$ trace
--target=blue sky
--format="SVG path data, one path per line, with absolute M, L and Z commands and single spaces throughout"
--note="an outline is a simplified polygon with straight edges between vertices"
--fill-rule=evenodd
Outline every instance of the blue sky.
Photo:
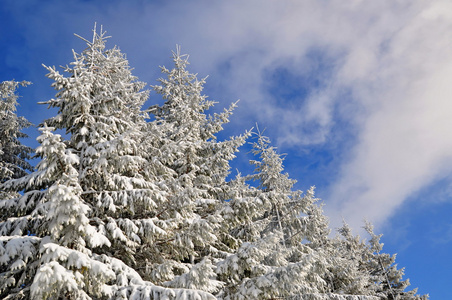
M 190 70 L 202 77 L 209 75 L 205 90 L 210 99 L 219 101 L 218 110 L 239 99 L 239 106 L 223 136 L 238 134 L 258 123 L 286 156 L 286 171 L 298 181 L 297 188 L 304 190 L 315 185 L 333 227 L 338 226 L 343 218 L 359 233 L 363 219 L 369 219 L 384 236 L 385 252 L 398 253 L 397 262 L 406 268 L 406 275 L 421 293 L 430 293 L 432 299 L 447 299 L 451 297 L 449 288 L 452 246 L 452 120 L 452 3 L 447 0 L 351 1 L 331 0 L 164 1 L 126 0 L 93 1 L 71 0 L 65 1 L 1 0 L 0 10 L 0 80 L 30 80 L 34 85 L 19 90 L 22 97 L 19 113 L 36 124 L 55 113 L 36 103 L 50 99 L 55 95 L 42 64 L 53 66 L 66 65 L 72 61 L 72 49 L 80 53 L 85 44 L 72 33 L 89 38 L 95 21 L 111 35 L 110 46 L 118 45 L 127 56 L 136 76 L 151 85 L 160 75 L 158 65 L 171 66 L 170 55 L 176 44 L 182 45 L 182 52 L 190 54 Z M 24 142 L 35 147 L 36 129 L 29 129 L 33 139 Z M 245 164 L 246 153 L 237 159 L 236 165 Z M 159 99 L 151 93 L 150 104 Z

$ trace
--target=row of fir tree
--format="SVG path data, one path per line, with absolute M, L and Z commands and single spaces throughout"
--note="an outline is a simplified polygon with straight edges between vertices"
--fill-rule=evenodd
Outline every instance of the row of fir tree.
M 81 53 L 74 53 L 73 61 L 60 72 L 53 67 L 46 67 L 56 93 L 55 98 L 43 103 L 58 110 L 56 115 L 42 122 L 36 150 L 26 146 L 18 139 L 26 137 L 22 130 L 32 124 L 16 114 L 18 86 L 27 86 L 28 82 L 4 81 L 0 86 L 0 299 L 7 299 L 256 299 L 335 299 L 339 300 L 428 299 L 407 289 L 410 281 L 402 279 L 403 269 L 396 268 L 395 255 L 383 254 L 379 235 L 375 235 L 369 223 L 365 227 L 371 238 L 367 241 L 353 235 L 346 223 L 333 238 L 313 188 L 303 193 L 293 188 L 295 182 L 283 171 L 283 159 L 265 136 L 250 131 L 223 141 L 216 138 L 231 115 L 235 104 L 221 113 L 209 115 L 205 112 L 215 104 L 202 94 L 204 81 L 187 71 L 187 57 L 178 50 L 173 53 L 174 68 L 160 68 L 164 76 L 152 89 L 163 98 L 165 104 L 142 108 L 149 95 L 144 83 L 133 76 L 125 55 L 116 47 L 107 49 L 105 32 L 94 30 L 93 37 Z M 230 177 L 230 162 L 246 140 L 253 142 L 254 171 L 251 175 Z M 40 159 L 35 167 L 28 162 L 34 156 Z M 65 135 L 56 134 L 54 130 L 64 130 Z

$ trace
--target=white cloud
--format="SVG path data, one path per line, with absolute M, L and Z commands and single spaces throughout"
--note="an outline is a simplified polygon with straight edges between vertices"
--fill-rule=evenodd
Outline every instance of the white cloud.
M 452 75 L 452 41 L 449 36 L 452 31 L 452 23 L 444 12 L 452 12 L 451 4 L 438 10 L 439 5 L 444 6 L 447 2 L 433 2 L 429 3 L 420 1 L 424 9 L 402 23 L 399 30 L 389 37 L 384 56 L 378 58 L 378 66 L 372 70 L 376 76 L 376 82 L 369 81 L 365 76 L 359 76 L 362 85 L 367 87 L 368 96 L 360 91 L 361 99 L 368 108 L 369 113 L 364 120 L 358 143 L 353 150 L 354 156 L 342 169 L 340 179 L 331 189 L 331 196 L 335 204 L 329 207 L 330 215 L 343 215 L 356 229 L 364 216 L 381 226 L 409 196 L 449 173 L 451 169 L 452 132 L 448 129 L 452 127 L 452 86 L 449 81 Z

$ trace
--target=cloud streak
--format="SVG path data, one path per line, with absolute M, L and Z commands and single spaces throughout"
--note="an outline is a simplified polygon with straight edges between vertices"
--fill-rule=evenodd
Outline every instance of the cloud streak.
M 357 92 L 361 95 L 360 100 L 367 108 L 366 119 L 359 121 L 363 126 L 359 136 L 359 142 L 353 149 L 353 158 L 342 166 L 340 179 L 331 189 L 331 196 L 334 200 L 331 210 L 351 220 L 355 228 L 359 226 L 360 218 L 366 217 L 381 226 L 394 214 L 404 201 L 422 188 L 449 174 L 451 169 L 452 134 L 448 129 L 452 124 L 452 104 L 450 100 L 452 89 L 448 81 L 452 74 L 452 64 L 451 39 L 446 36 L 452 29 L 450 18 L 443 13 L 451 10 L 451 6 L 445 2 L 438 1 L 428 4 L 422 2 L 411 17 L 404 21 L 386 42 L 384 54 L 376 57 L 378 63 L 371 73 L 376 75 L 376 80 L 366 82 L 367 78 L 363 75 L 361 86 L 367 86 L 367 93 Z

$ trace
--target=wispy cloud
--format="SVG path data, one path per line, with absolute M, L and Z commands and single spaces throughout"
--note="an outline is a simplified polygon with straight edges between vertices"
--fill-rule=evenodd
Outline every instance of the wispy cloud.
M 412 15 L 398 26 L 398 30 L 383 38 L 384 53 L 376 57 L 377 65 L 369 71 L 371 81 L 364 76 L 360 77 L 361 84 L 356 88 L 366 87 L 367 93 L 360 92 L 360 100 L 367 108 L 366 118 L 360 121 L 362 128 L 359 135 L 359 143 L 353 148 L 353 158 L 342 166 L 340 179 L 331 189 L 331 197 L 334 201 L 334 205 L 330 206 L 330 216 L 338 213 L 351 221 L 354 227 L 358 227 L 361 218 L 366 217 L 381 226 L 407 198 L 434 181 L 450 173 L 451 166 L 452 133 L 448 129 L 452 124 L 452 88 L 448 79 L 452 74 L 452 39 L 446 34 L 452 30 L 451 18 L 443 12 L 451 12 L 452 7 L 446 2 L 429 2 L 419 2 Z

